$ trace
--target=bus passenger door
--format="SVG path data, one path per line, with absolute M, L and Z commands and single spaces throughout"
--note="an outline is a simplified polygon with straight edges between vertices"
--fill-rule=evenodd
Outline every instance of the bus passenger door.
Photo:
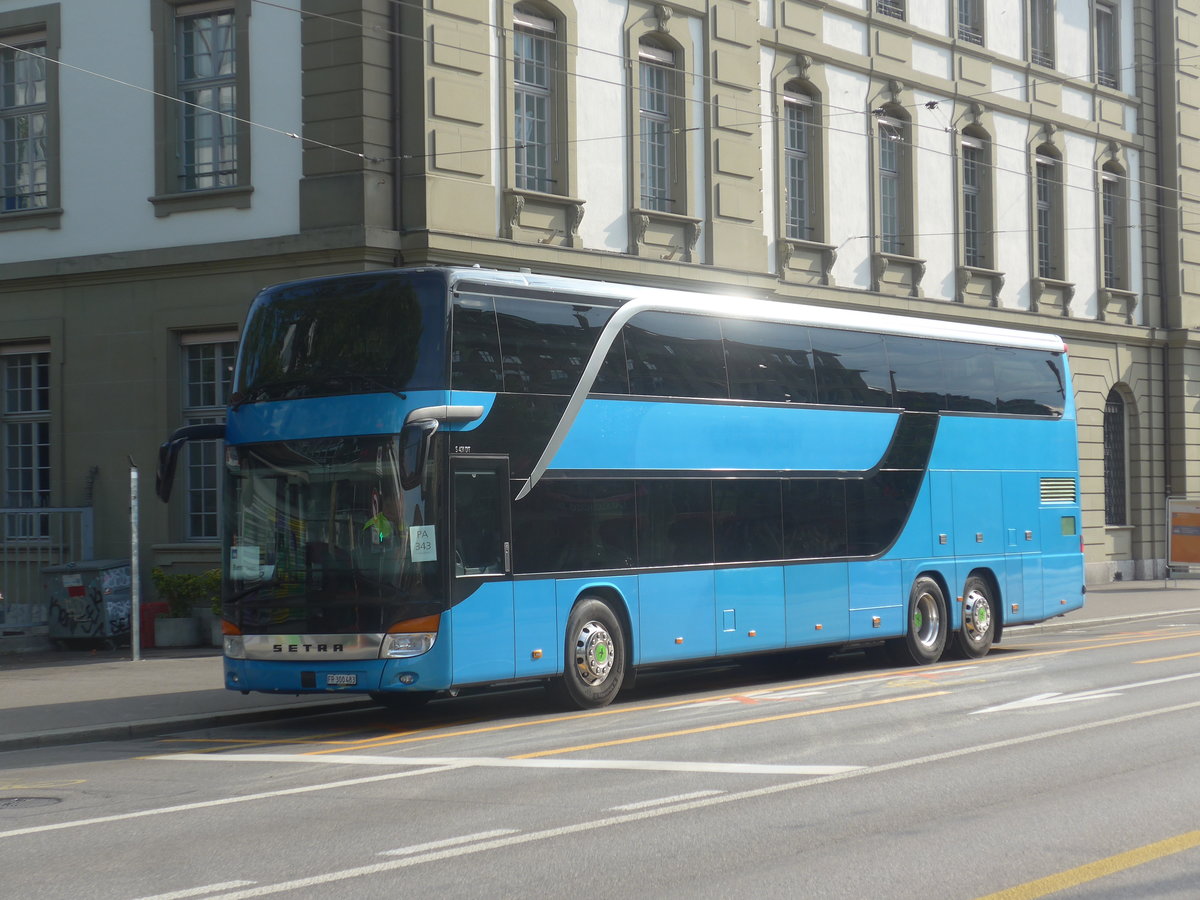
M 508 461 L 506 457 L 451 457 L 451 488 L 453 568 L 452 649 L 453 681 L 461 684 L 507 679 L 514 677 L 514 622 Z

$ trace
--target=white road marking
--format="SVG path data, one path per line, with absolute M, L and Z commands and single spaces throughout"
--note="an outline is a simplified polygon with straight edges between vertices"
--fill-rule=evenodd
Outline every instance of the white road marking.
M 1072 702 L 1115 697 L 1125 690 L 1200 677 L 1200 671 L 1177 676 L 1066 694 L 1057 692 L 1044 693 L 998 705 L 973 711 L 971 714 L 1018 710 Z
M 521 833 L 456 848 L 448 848 L 391 861 L 326 873 L 321 875 L 214 896 L 211 900 L 242 900 L 303 889 L 490 850 L 551 839 L 631 822 L 700 809 L 726 803 L 783 793 L 819 785 L 928 765 L 945 760 L 973 755 L 1167 714 L 1200 708 L 1200 701 L 1188 703 L 1039 733 L 841 773 L 682 802 L 534 832 Z
M 719 795 L 726 792 L 717 790 L 706 790 L 626 804 L 612 807 L 611 811 L 629 811 L 682 802 L 703 797 Z
M 804 776 L 835 774 L 856 770 L 859 766 L 833 765 L 797 765 L 639 760 L 600 760 L 561 758 L 512 759 L 507 758 L 374 756 L 370 755 L 330 755 L 317 757 L 298 754 L 235 753 L 221 755 L 186 753 L 158 755 L 148 759 L 172 761 L 221 762 L 254 762 L 263 763 L 398 766 L 444 766 L 458 768 L 474 767 L 651 771 L 695 773 Z
M 453 770 L 459 766 L 439 766 L 433 768 L 413 770 L 374 776 L 368 776 L 341 781 L 218 799 L 156 808 L 134 812 L 76 820 L 10 830 L 0 832 L 0 839 L 133 819 L 164 814 L 216 807 L 246 802 L 320 791 Z
M 408 855 L 465 844 L 473 842 L 517 833 L 517 829 L 498 829 L 489 831 L 424 843 L 387 851 L 381 851 L 379 855 L 386 856 L 393 856 Z
M 241 880 L 220 883 L 145 897 L 138 900 L 181 900 L 192 897 L 210 894 L 214 892 L 253 885 L 254 881 Z

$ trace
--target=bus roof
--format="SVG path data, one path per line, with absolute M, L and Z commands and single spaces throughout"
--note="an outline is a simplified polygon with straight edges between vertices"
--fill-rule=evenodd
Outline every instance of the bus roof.
M 565 293 L 623 305 L 634 300 L 648 309 L 834 328 L 839 328 L 1058 352 L 1067 351 L 1063 338 L 1053 334 L 929 318 L 762 299 L 746 295 L 668 289 L 564 277 L 470 267 L 446 267 L 452 289 L 470 291 L 479 287 L 516 288 L 519 293 L 531 292 Z

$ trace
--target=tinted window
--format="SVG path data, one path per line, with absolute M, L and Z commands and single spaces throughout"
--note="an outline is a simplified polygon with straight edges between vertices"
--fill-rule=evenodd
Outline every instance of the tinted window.
M 995 368 L 999 413 L 1047 416 L 1060 416 L 1065 407 L 1064 380 L 1060 355 L 1029 350 L 996 349 Z
M 883 338 L 879 335 L 813 328 L 811 334 L 819 402 L 826 404 L 858 406 L 892 406 L 891 384 Z
M 567 394 L 573 391 L 603 326 L 612 315 L 612 309 L 545 301 L 495 298 L 500 345 L 503 359 L 504 391 Z
M 501 531 L 496 527 L 501 520 L 503 504 L 507 501 L 503 493 L 506 484 L 494 470 L 460 470 L 454 474 L 455 562 L 456 574 L 492 574 L 504 572 Z
M 917 411 L 937 411 L 946 408 L 946 389 L 938 343 L 927 339 L 889 335 L 886 339 L 889 366 L 894 378 L 896 405 L 902 408 Z
M 923 476 L 922 472 L 884 471 L 866 479 L 846 481 L 846 498 L 848 549 L 849 555 L 875 555 L 883 552 L 896 540 L 906 520 Z
M 625 568 L 633 565 L 635 528 L 633 481 L 617 479 L 582 482 L 542 481 L 527 496 L 513 505 L 514 563 L 516 572 L 554 572 L 609 568 Z
M 446 307 L 444 278 L 431 272 L 406 274 L 378 274 L 325 278 L 266 289 L 255 301 L 247 322 L 234 385 L 234 403 L 353 393 L 439 389 L 445 388 L 445 359 Z
M 790 479 L 783 482 L 784 558 L 802 559 L 844 556 L 846 552 L 846 515 L 844 482 L 836 479 Z
M 809 331 L 806 327 L 773 323 L 726 320 L 722 323 L 731 399 L 807 403 L 816 402 L 816 383 L 812 366 Z
M 453 328 L 453 348 L 451 356 L 451 387 L 458 390 L 502 391 L 502 374 L 500 350 L 493 301 L 489 298 L 457 298 L 454 305 Z
M 623 335 L 618 333 L 605 359 L 591 390 L 600 393 L 629 394 L 629 367 L 625 350 Z
M 941 354 L 947 389 L 947 409 L 959 411 L 996 412 L 996 392 L 993 361 L 994 349 L 987 345 L 952 342 L 941 343 Z
M 638 481 L 637 540 L 640 566 L 658 566 L 709 563 L 713 561 L 713 547 L 710 487 L 708 480 L 665 479 Z
M 630 371 L 630 393 L 657 396 L 712 398 L 728 398 L 728 391 L 720 331 L 717 321 L 696 316 L 664 313 L 640 313 L 624 328 L 626 352 Z
M 765 480 L 717 480 L 713 482 L 714 536 L 716 562 L 730 562 L 761 560 L 777 560 L 782 558 L 782 523 L 780 483 L 778 479 Z

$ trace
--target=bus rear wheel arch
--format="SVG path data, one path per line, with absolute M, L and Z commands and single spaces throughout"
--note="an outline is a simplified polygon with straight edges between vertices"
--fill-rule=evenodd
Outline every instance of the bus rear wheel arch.
M 598 708 L 610 704 L 621 688 L 626 676 L 628 662 L 625 630 L 620 618 L 608 603 L 594 596 L 584 596 L 577 601 L 568 618 L 565 640 L 563 675 L 550 681 L 550 690 L 556 700 L 576 708 Z
M 945 594 L 938 582 L 925 574 L 915 579 L 910 590 L 905 635 L 887 642 L 890 657 L 897 663 L 903 665 L 926 665 L 936 662 L 941 656 L 946 645 L 949 620 Z
M 956 657 L 974 659 L 983 657 L 989 652 L 997 636 L 999 610 L 996 601 L 997 595 L 991 579 L 980 573 L 972 573 L 964 584 L 962 596 L 962 624 L 955 633 L 949 648 Z

